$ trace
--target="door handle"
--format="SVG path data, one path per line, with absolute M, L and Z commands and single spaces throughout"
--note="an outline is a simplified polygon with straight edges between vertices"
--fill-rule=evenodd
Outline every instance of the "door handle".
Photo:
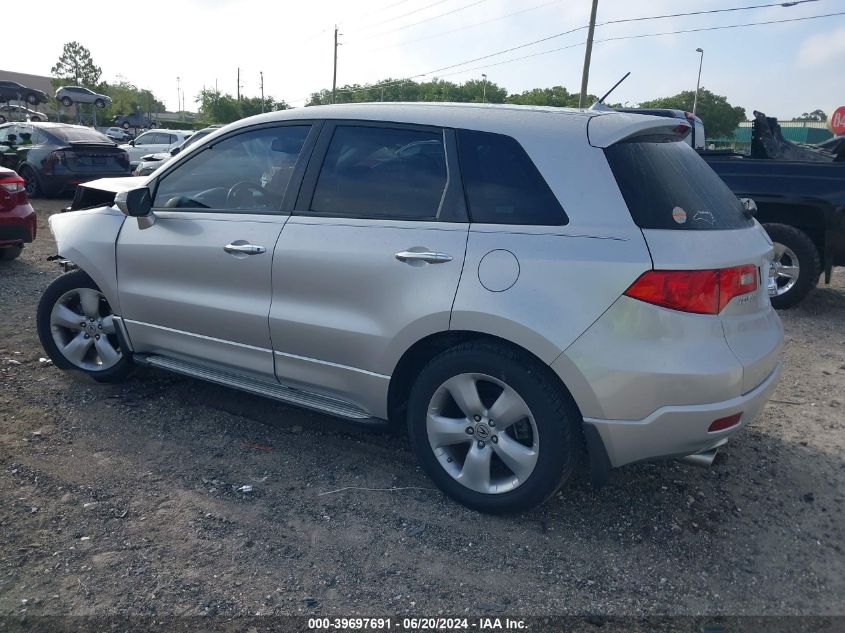
M 237 242 L 228 244 L 222 248 L 227 253 L 237 254 L 254 255 L 266 253 L 266 247 L 246 243 L 240 243 Z
M 425 251 L 421 252 L 411 251 L 402 251 L 395 254 L 395 258 L 399 261 L 406 262 L 420 261 L 433 264 L 438 263 L 443 263 L 452 261 L 452 256 L 444 253 Z

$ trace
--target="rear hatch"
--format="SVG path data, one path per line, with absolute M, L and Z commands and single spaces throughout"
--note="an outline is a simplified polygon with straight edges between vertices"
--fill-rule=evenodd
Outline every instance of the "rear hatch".
M 744 368 L 743 393 L 751 391 L 768 377 L 779 362 L 782 343 L 782 328 L 778 317 L 771 307 L 767 292 L 768 269 L 773 250 L 771 242 L 763 229 L 744 209 L 738 199 L 689 145 L 680 141 L 686 136 L 681 126 L 668 131 L 664 123 L 662 129 L 640 130 L 611 143 L 603 149 L 633 219 L 643 232 L 652 258 L 654 269 L 658 271 L 695 271 L 698 279 L 709 280 L 716 285 L 715 309 L 709 311 L 705 308 L 691 310 L 715 315 L 720 319 L 727 343 Z

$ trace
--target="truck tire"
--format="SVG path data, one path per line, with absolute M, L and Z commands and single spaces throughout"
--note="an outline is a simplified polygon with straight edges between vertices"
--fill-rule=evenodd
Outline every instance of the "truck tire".
M 783 224 L 775 223 L 762 225 L 774 243 L 775 255 L 772 266 L 772 273 L 775 274 L 778 291 L 777 295 L 771 298 L 772 305 L 777 309 L 786 309 L 796 305 L 817 285 L 821 271 L 819 252 L 814 243 L 806 233 L 795 227 Z

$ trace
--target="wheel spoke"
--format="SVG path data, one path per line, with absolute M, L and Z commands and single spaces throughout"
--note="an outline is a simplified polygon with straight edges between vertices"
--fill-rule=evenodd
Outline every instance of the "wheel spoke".
M 93 339 L 89 337 L 87 339 L 83 332 L 79 332 L 62 350 L 63 355 L 70 361 L 78 365 L 82 363 L 83 358 L 93 343 Z
M 84 316 L 76 313 L 68 307 L 57 303 L 52 312 L 50 321 L 52 325 L 57 325 L 76 331 L 82 329 L 81 323 L 85 320 Z
M 537 452 L 531 448 L 525 446 L 504 433 L 498 436 L 498 442 L 491 445 L 496 453 L 505 464 L 517 477 L 520 483 L 525 481 L 533 471 L 537 460 Z
M 475 415 L 479 415 L 483 413 L 483 406 L 478 393 L 475 379 L 466 373 L 449 379 L 443 386 L 448 390 L 458 406 L 467 418 L 471 418 Z
M 112 315 L 108 315 L 102 319 L 101 323 L 102 327 L 102 332 L 106 334 L 115 334 L 115 327 L 114 320 Z
M 442 416 L 429 414 L 427 424 L 428 436 L 432 447 L 436 448 L 458 444 L 461 444 L 473 441 L 472 437 L 466 433 L 467 421 L 464 419 L 449 418 Z
M 490 485 L 490 462 L 493 453 L 488 446 L 480 448 L 474 443 L 468 452 L 461 472 L 456 479 L 466 486 L 474 490 L 481 492 L 488 492 Z
M 78 290 L 82 309 L 86 317 L 93 318 L 98 318 L 100 309 L 99 305 L 100 301 L 100 294 L 95 290 L 87 288 L 82 288 Z
M 117 362 L 120 358 L 120 354 L 111 344 L 106 336 L 100 336 L 100 338 L 95 340 L 95 347 L 103 365 L 109 366 Z
M 513 389 L 506 386 L 502 392 L 488 412 L 489 419 L 494 422 L 497 431 L 503 431 L 514 423 L 527 417 L 528 413 L 527 407 L 522 400 Z
M 788 278 L 790 279 L 796 277 L 799 273 L 799 266 L 781 266 L 778 270 L 778 276 Z

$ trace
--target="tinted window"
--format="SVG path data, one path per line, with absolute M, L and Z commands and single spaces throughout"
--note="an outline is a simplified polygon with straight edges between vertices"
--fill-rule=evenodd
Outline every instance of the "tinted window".
M 156 133 L 146 133 L 139 136 L 135 141 L 135 145 L 148 145 L 158 143 L 158 138 L 160 136 Z
M 747 215 L 738 199 L 717 175 L 689 145 L 683 142 L 654 143 L 630 142 L 617 144 L 604 151 L 634 221 L 642 229 L 706 230 L 743 228 L 753 225 L 753 220 Z
M 340 126 L 335 131 L 318 179 L 311 206 L 312 211 L 331 215 L 410 220 L 425 220 L 437 217 L 447 178 L 446 160 L 442 132 L 390 128 Z
M 49 128 L 49 133 L 64 142 L 84 142 L 102 144 L 113 144 L 113 141 L 103 134 L 93 129 L 83 127 L 54 127 Z
M 154 207 L 205 209 L 251 212 L 279 211 L 294 167 L 311 126 L 288 126 L 249 131 L 230 137 L 201 150 L 162 178 L 159 184 L 154 201 Z
M 459 151 L 462 175 L 469 208 L 471 221 L 480 223 L 559 226 L 567 224 L 568 219 L 557 199 L 529 157 L 516 140 L 509 136 L 475 131 L 459 130 L 458 135 Z

